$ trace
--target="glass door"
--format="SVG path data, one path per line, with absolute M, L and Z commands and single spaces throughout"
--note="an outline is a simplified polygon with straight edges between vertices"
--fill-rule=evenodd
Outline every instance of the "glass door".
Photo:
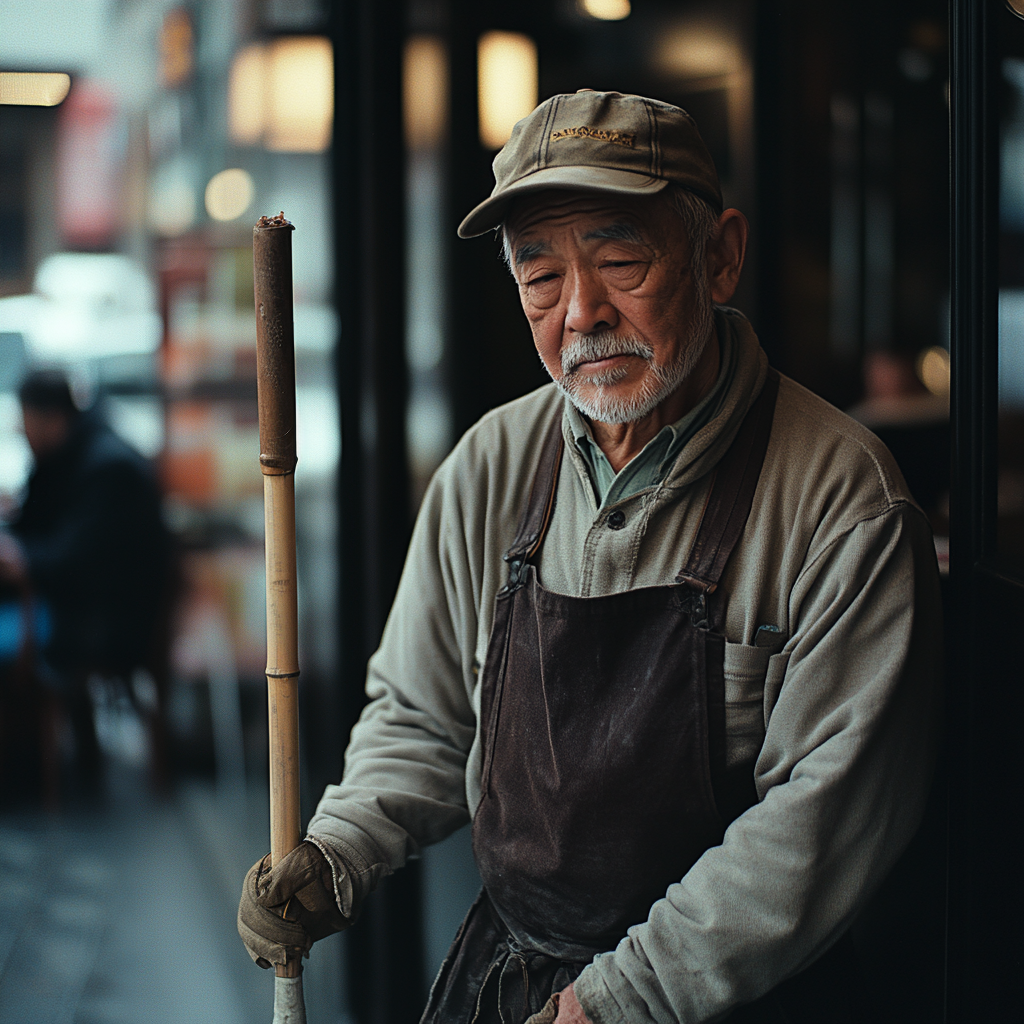
M 1002 0 L 956 0 L 951 4 L 952 60 L 950 89 L 952 216 L 951 310 L 953 481 L 951 500 L 950 583 L 946 628 L 950 651 L 946 759 L 949 771 L 950 829 L 947 1018 L 952 1021 L 1018 1021 L 1024 1012 L 1019 981 L 1021 904 L 1016 829 L 1019 788 L 1016 779 L 1023 753 L 1020 732 L 1024 670 L 1015 649 L 1024 620 L 1024 475 L 1021 470 L 1024 384 L 1021 379 L 1024 342 L 1024 19 Z

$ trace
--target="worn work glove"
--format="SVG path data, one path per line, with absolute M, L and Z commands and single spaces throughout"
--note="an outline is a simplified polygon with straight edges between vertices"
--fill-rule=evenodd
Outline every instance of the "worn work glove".
M 525 1024 L 591 1024 L 575 996 L 573 985 L 571 984 L 558 993 L 554 993 L 542 1009 L 527 1020 Z
M 351 924 L 340 911 L 336 901 L 331 867 L 324 855 L 314 844 L 304 840 L 271 870 L 269 854 L 251 868 L 244 879 L 237 920 L 238 931 L 252 959 L 261 967 L 266 968 L 305 956 L 314 942 Z
M 558 1013 L 559 1001 L 559 993 L 555 993 L 551 997 L 540 1011 L 528 1018 L 525 1024 L 554 1024 Z

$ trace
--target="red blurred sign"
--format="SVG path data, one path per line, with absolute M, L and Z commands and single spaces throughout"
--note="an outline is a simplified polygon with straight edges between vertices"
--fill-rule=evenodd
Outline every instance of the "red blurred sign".
M 111 93 L 99 83 L 76 81 L 61 109 L 56 150 L 56 204 L 58 228 L 67 245 L 76 248 L 95 249 L 107 247 L 119 233 L 122 221 L 124 168 L 126 152 L 127 130 Z

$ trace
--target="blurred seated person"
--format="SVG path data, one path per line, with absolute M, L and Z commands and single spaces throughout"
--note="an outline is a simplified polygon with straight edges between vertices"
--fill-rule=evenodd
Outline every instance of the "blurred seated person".
M 864 375 L 865 394 L 861 401 L 846 411 L 880 438 L 894 457 L 913 496 L 929 517 L 935 536 L 948 536 L 948 496 L 950 484 L 949 452 L 950 448 L 949 393 L 934 394 L 927 389 L 916 372 L 913 355 L 907 352 L 875 350 L 864 354 Z
M 65 373 L 57 370 L 35 370 L 25 378 L 19 390 L 25 435 L 35 460 L 24 501 L 0 537 L 0 578 L 8 588 L 31 594 L 53 628 L 49 636 L 35 636 L 46 669 L 42 674 L 63 702 L 75 733 L 79 770 L 86 783 L 97 781 L 101 765 L 87 682 L 92 673 L 129 680 L 134 669 L 145 666 L 159 676 L 161 638 L 169 597 L 171 543 L 162 518 L 159 486 L 152 465 L 108 427 L 95 410 L 78 411 Z

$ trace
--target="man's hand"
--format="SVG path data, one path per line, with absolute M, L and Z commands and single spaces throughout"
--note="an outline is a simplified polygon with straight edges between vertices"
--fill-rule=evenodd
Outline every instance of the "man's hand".
M 529 1018 L 526 1024 L 591 1024 L 590 1020 L 585 1014 L 574 993 L 573 985 L 571 984 L 559 993 L 554 994 L 542 1010 Z
M 252 959 L 261 967 L 266 968 L 306 955 L 313 942 L 348 926 L 349 922 L 341 913 L 336 902 L 331 868 L 323 854 L 314 844 L 303 841 L 271 870 L 269 854 L 250 869 L 244 880 L 237 921 L 238 931 Z
M 558 1004 L 558 1011 L 554 1024 L 592 1024 L 584 1012 L 575 995 L 573 985 L 571 984 L 560 993 Z

